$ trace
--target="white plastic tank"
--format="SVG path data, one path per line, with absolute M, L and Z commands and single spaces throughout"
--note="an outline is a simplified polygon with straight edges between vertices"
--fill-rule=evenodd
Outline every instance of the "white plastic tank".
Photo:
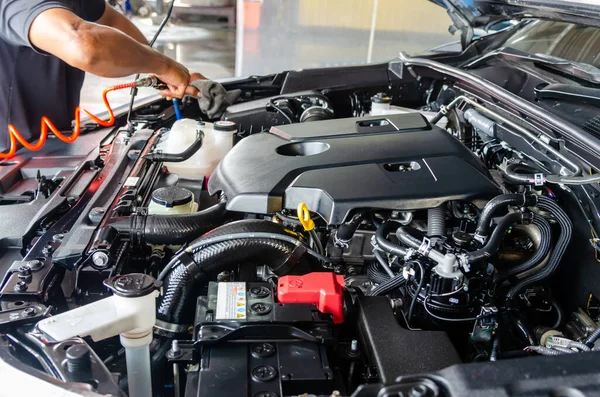
M 153 191 L 150 204 L 148 206 L 148 213 L 151 215 L 166 215 L 189 214 L 197 211 L 198 205 L 194 199 L 194 195 L 190 190 L 177 186 L 171 186 L 169 187 L 163 187 Z
M 182 178 L 196 180 L 200 180 L 211 175 L 218 164 L 233 146 L 233 136 L 237 131 L 237 124 L 230 121 L 218 121 L 214 123 L 206 123 L 191 119 L 182 119 L 175 122 L 170 131 L 166 133 L 157 148 L 166 153 L 179 153 L 190 147 L 200 133 L 204 133 L 203 145 L 196 153 L 187 160 L 182 162 L 164 163 L 170 173 L 174 173 Z

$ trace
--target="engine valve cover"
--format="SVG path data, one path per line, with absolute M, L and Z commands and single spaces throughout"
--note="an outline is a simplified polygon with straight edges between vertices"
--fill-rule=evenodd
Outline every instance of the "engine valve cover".
M 295 209 L 300 202 L 305 202 L 310 210 L 316 212 L 330 224 L 340 224 L 353 209 L 372 208 L 396 210 L 413 210 L 431 208 L 450 200 L 487 199 L 499 194 L 499 190 L 479 160 L 460 142 L 445 131 L 431 124 L 419 113 L 340 119 L 273 127 L 268 133 L 255 134 L 243 139 L 227 154 L 210 179 L 209 190 L 211 194 L 222 191 L 228 198 L 227 210 L 266 215 L 284 209 Z

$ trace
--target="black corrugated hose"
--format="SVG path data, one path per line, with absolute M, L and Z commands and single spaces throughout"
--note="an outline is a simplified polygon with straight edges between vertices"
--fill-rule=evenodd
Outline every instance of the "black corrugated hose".
M 240 265 L 252 265 L 263 264 L 271 267 L 275 273 L 285 264 L 296 259 L 294 255 L 298 247 L 303 248 L 302 253 L 307 249 L 298 240 L 297 244 L 273 238 L 235 238 L 213 244 L 203 245 L 203 241 L 209 241 L 222 236 L 239 234 L 268 233 L 286 238 L 291 238 L 283 226 L 265 220 L 245 220 L 230 223 L 217 228 L 191 243 L 187 249 L 174 257 L 167 267 L 168 271 L 163 289 L 164 293 L 159 302 L 157 316 L 160 320 L 177 324 L 188 324 L 192 323 L 195 311 L 196 298 L 198 294 L 198 287 L 214 278 L 220 272 L 233 269 Z M 186 254 L 188 259 L 186 264 Z
M 546 279 L 557 269 L 561 262 L 562 258 L 571 239 L 573 227 L 570 219 L 561 207 L 553 200 L 547 197 L 539 197 L 538 206 L 541 210 L 550 211 L 558 223 L 561 229 L 560 234 L 553 251 L 546 265 L 541 269 L 535 273 L 521 280 L 508 291 L 506 296 L 508 301 L 512 300 L 518 292 L 530 285 Z
M 545 217 L 534 213 L 532 224 L 536 226 L 540 232 L 540 245 L 532 257 L 523 263 L 498 273 L 493 280 L 494 284 L 498 284 L 511 277 L 527 271 L 531 269 L 541 262 L 547 255 L 551 248 L 552 240 L 551 226 Z
M 372 262 L 367 265 L 366 269 L 366 273 L 369 280 L 377 284 L 381 284 L 389 280 L 391 277 L 382 270 L 380 265 L 376 262 Z

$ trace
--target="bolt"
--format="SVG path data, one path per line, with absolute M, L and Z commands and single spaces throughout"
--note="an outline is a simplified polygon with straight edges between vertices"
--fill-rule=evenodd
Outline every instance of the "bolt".
M 99 268 L 106 268 L 109 262 L 109 258 L 107 254 L 106 253 L 101 251 L 96 251 L 92 256 L 92 261 L 95 266 Z
M 261 287 L 254 287 L 250 288 L 249 293 L 252 297 L 257 298 L 265 298 L 269 296 L 271 292 L 268 288 L 264 286 L 259 286 Z
M 44 263 L 39 260 L 32 260 L 27 262 L 27 266 L 34 272 L 40 270 L 44 265 Z
M 352 266 L 349 266 L 347 269 L 347 274 L 351 276 L 358 274 L 358 272 L 356 268 Z
M 29 280 L 30 282 L 32 275 L 31 277 L 32 272 L 30 267 L 25 265 L 26 266 L 20 266 L 18 270 L 18 277 L 26 281 Z
M 49 256 L 54 250 L 54 248 L 49 244 L 47 244 L 42 250 L 43 255 L 45 256 Z
M 74 345 L 68 348 L 66 352 L 67 364 L 67 368 L 70 373 L 83 375 L 89 373 L 91 369 L 91 356 L 89 348 L 83 344 L 77 344 L 79 345 Z
M 256 344 L 251 347 L 251 352 L 254 357 L 259 358 L 264 358 L 272 356 L 275 352 L 275 348 L 273 344 L 265 342 L 266 343 L 260 343 Z
M 230 272 L 228 271 L 223 271 L 217 275 L 217 281 L 222 282 L 228 281 L 230 277 Z
M 15 291 L 19 292 L 26 291 L 27 289 L 27 283 L 24 281 L 20 281 L 18 282 L 17 282 L 14 288 Z
M 56 234 L 52 237 L 53 241 L 58 242 L 62 241 L 64 238 L 64 234 Z
M 252 304 L 250 308 L 256 315 L 263 316 L 268 314 L 272 311 L 272 307 L 270 304 L 259 302 Z
M 30 307 L 23 309 L 23 313 L 28 317 L 34 316 L 36 313 L 36 312 L 35 308 L 31 307 Z
M 182 352 L 180 346 L 179 348 L 178 340 L 174 340 L 173 339 L 171 348 L 169 351 L 167 355 L 169 359 L 174 359 L 178 358 L 182 356 Z
M 428 388 L 425 386 L 421 384 L 414 386 L 413 387 L 410 392 L 410 397 L 423 397 L 427 396 L 428 392 Z
M 350 352 L 356 354 L 358 351 L 358 341 L 356 340 L 352 340 L 351 343 L 350 348 Z
M 251 374 L 253 379 L 258 382 L 267 382 L 272 380 L 276 378 L 277 374 L 277 370 L 273 367 L 268 365 L 259 365 L 252 370 Z

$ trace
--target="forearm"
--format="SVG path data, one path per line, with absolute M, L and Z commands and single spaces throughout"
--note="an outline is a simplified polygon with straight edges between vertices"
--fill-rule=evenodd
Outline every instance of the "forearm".
M 137 73 L 147 73 L 160 74 L 164 73 L 173 61 L 159 52 L 139 43 L 132 38 L 114 28 L 88 23 L 78 28 L 72 44 L 72 48 L 61 58 L 73 66 L 90 73 L 104 77 L 122 77 Z

